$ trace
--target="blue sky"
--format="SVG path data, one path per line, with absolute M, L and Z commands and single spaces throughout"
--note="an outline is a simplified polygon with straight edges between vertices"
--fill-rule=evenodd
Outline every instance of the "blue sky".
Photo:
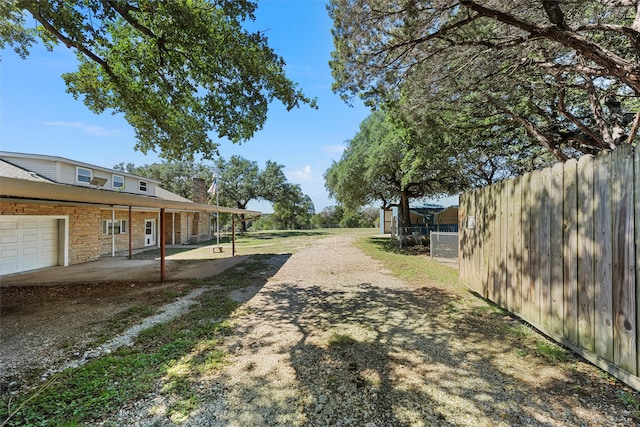
M 329 198 L 324 186 L 323 174 L 333 161 L 339 159 L 346 142 L 355 135 L 361 122 L 370 112 L 357 99 L 351 108 L 331 91 L 332 77 L 328 63 L 333 46 L 330 30 L 332 23 L 327 13 L 324 0 L 260 0 L 255 20 L 249 27 L 266 33 L 271 47 L 286 61 L 288 77 L 297 83 L 307 96 L 318 99 L 319 110 L 305 106 L 288 112 L 280 103 L 271 104 L 266 124 L 251 140 L 239 145 L 221 140 L 220 154 L 225 160 L 235 154 L 259 163 L 261 169 L 268 159 L 282 164 L 289 182 L 301 185 L 303 192 L 312 198 L 317 212 L 336 203 Z M 59 46 L 52 53 L 39 46 L 33 48 L 29 57 L 25 61 L 9 50 L 1 51 L 0 76 L 0 150 L 55 155 L 110 168 L 121 162 L 143 165 L 162 161 L 156 153 L 143 154 L 134 150 L 135 140 L 133 130 L 121 115 L 95 114 L 89 111 L 81 101 L 66 93 L 61 74 L 77 69 L 75 55 L 71 50 Z M 272 210 L 270 204 L 254 202 L 247 207 L 268 212 Z M 444 205 L 457 204 L 457 197 L 438 201 Z

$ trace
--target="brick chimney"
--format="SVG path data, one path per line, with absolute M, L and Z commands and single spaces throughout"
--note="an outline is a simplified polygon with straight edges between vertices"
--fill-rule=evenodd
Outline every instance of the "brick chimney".
M 205 204 L 207 200 L 207 191 L 208 187 L 204 179 L 197 177 L 193 177 L 193 203 Z

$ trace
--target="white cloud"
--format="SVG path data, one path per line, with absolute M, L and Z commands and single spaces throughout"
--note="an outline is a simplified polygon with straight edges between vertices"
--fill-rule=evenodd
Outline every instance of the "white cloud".
M 106 129 L 100 126 L 83 126 L 83 129 L 87 132 L 95 136 L 118 136 L 120 133 L 120 131 L 116 129 Z
M 90 134 L 94 136 L 116 136 L 120 135 L 120 131 L 116 129 L 107 129 L 101 126 L 87 125 L 81 122 L 65 122 L 45 121 L 43 125 L 50 126 L 68 128 L 77 128 L 81 129 Z
M 290 172 L 289 174 L 292 179 L 294 178 L 298 180 L 308 180 L 312 178 L 312 174 L 311 167 L 307 165 L 301 169 Z
M 44 124 L 48 126 L 61 127 L 78 128 L 83 126 L 84 125 L 80 122 L 53 122 L 45 121 Z

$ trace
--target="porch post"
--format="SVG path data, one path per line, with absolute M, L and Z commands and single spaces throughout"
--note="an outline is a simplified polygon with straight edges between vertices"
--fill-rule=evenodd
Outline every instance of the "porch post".
M 128 259 L 132 260 L 132 231 L 133 227 L 132 218 L 132 206 L 128 206 L 128 226 L 129 254 Z
M 235 214 L 232 214 L 232 257 L 236 256 L 235 255 Z
M 112 205 L 111 226 L 111 237 L 112 253 L 112 257 L 115 257 L 115 209 Z
M 160 212 L 160 268 L 161 282 L 165 282 L 165 254 L 166 256 L 165 247 L 165 209 L 161 207 Z
M 175 245 L 175 212 L 172 212 L 172 245 Z

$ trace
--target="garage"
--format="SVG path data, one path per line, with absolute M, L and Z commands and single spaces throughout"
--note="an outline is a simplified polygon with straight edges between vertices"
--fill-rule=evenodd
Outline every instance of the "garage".
M 30 216 L 6 215 L 0 217 L 0 275 L 9 274 L 58 265 L 59 255 L 59 218 L 50 216 Z

